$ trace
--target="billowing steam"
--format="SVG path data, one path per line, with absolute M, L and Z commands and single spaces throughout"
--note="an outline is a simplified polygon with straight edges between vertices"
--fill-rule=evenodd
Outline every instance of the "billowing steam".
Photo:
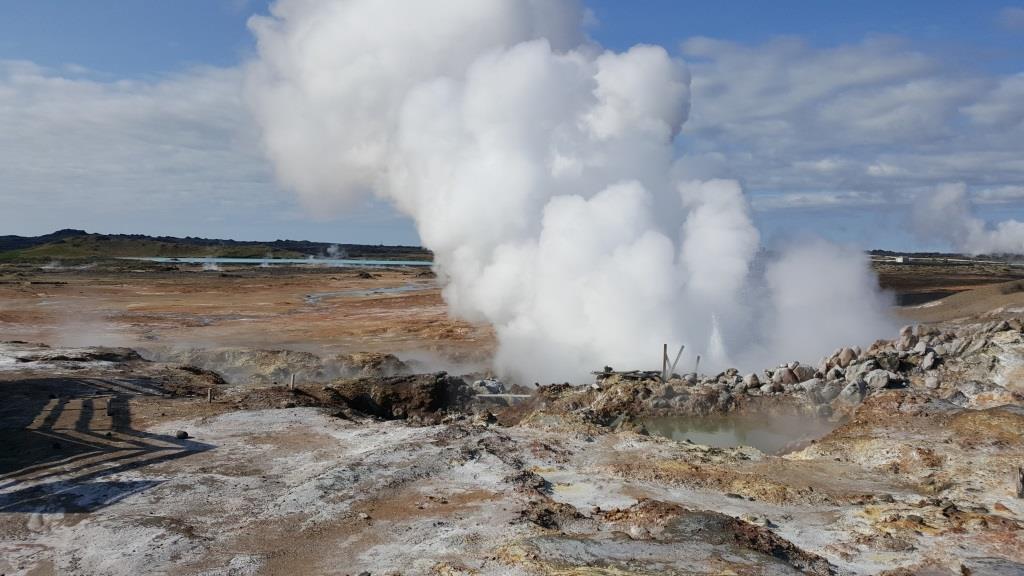
M 621 53 L 603 50 L 583 34 L 584 8 L 573 0 L 278 0 L 270 17 L 255 17 L 250 24 L 258 40 L 259 57 L 248 69 L 249 96 L 280 180 L 316 208 L 347 203 L 372 190 L 415 219 L 423 244 L 434 251 L 446 299 L 455 315 L 493 324 L 500 342 L 495 368 L 528 381 L 573 379 L 607 364 L 623 368 L 658 366 L 662 343 L 688 344 L 688 354 L 712 354 L 709 367 L 799 358 L 812 360 L 842 344 L 868 341 L 889 329 L 862 255 L 823 245 L 807 246 L 760 265 L 759 239 L 739 184 L 731 181 L 681 182 L 673 180 L 674 140 L 689 112 L 689 74 L 684 64 L 659 47 L 640 45 Z
M 1024 223 L 1016 220 L 1007 220 L 1000 222 L 993 227 L 988 227 L 984 221 L 974 215 L 967 197 L 967 186 L 962 183 L 940 185 L 936 190 L 923 198 L 913 213 L 915 228 L 920 235 L 927 238 L 940 238 L 946 241 L 957 251 L 973 255 L 984 254 L 1024 254 Z

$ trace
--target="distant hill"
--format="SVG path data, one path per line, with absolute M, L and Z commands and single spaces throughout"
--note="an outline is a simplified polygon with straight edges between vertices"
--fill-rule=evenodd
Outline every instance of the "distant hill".
M 922 260 L 926 259 L 935 260 L 940 260 L 945 259 L 952 260 L 975 261 L 989 261 L 994 259 L 1006 262 L 1017 262 L 1024 261 L 1024 255 L 999 253 L 971 255 L 956 253 L 930 252 L 900 252 L 877 249 L 868 251 L 868 255 L 879 257 L 897 257 L 902 256 L 911 259 Z
M 292 240 L 276 240 L 271 242 L 212 239 L 189 237 L 182 238 L 162 236 L 92 234 L 83 230 L 65 229 L 50 234 L 34 237 L 12 236 L 0 236 L 0 260 L 112 258 L 121 257 L 224 257 L 253 258 L 272 257 L 276 258 L 335 257 L 359 259 L 402 260 L 432 260 L 432 253 L 420 247 L 402 246 L 339 244 Z

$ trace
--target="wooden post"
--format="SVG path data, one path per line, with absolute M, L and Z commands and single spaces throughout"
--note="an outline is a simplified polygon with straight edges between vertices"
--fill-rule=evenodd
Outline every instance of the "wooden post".
M 212 404 L 213 396 L 213 392 L 212 388 L 208 388 L 208 395 L 207 393 L 208 403 Z
M 1018 466 L 1016 472 L 1016 494 L 1017 498 L 1024 498 L 1024 467 Z
M 696 358 L 694 373 L 695 375 L 699 375 L 699 365 L 701 357 L 700 355 L 697 355 Z
M 677 365 L 682 353 L 685 349 L 685 345 L 682 345 L 677 353 L 675 360 L 671 364 L 668 371 L 668 378 L 671 378 L 675 371 Z
M 668 378 L 667 374 L 669 358 L 668 360 L 668 353 L 667 342 L 663 346 L 662 369 L 662 381 L 666 382 Z
M 290 377 L 290 381 L 289 388 L 293 390 L 295 386 L 295 375 L 293 372 Z

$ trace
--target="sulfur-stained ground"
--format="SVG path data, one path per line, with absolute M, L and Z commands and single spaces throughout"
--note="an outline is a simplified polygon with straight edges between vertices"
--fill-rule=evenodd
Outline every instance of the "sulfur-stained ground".
M 434 280 L 415 270 L 334 271 L 304 270 L 162 271 L 117 270 L 5 271 L 0 290 L 0 451 L 0 574 L 721 574 L 1024 574 L 1024 501 L 1014 494 L 1013 474 L 1024 462 L 1024 410 L 1020 395 L 1024 340 L 1018 324 L 995 324 L 1014 315 L 1016 292 L 965 294 L 917 312 L 949 307 L 967 311 L 942 317 L 946 331 L 978 321 L 985 328 L 941 345 L 948 353 L 939 369 L 907 368 L 905 386 L 873 391 L 827 434 L 795 452 L 768 456 L 751 447 L 717 448 L 644 435 L 636 427 L 607 425 L 610 413 L 650 406 L 665 391 L 651 383 L 608 380 L 600 387 L 552 387 L 521 402 L 476 400 L 469 382 L 430 374 L 391 376 L 412 366 L 378 353 L 427 352 L 455 366 L 485 358 L 493 345 L 490 330 L 448 319 Z M 254 362 L 253 375 L 227 378 L 193 363 L 212 358 L 224 366 Z M 762 405 L 788 406 L 803 396 L 783 392 L 751 397 Z M 354 372 L 327 372 L 315 354 L 361 364 Z M 718 394 L 718 388 L 696 384 L 686 388 L 695 401 Z M 167 352 L 212 346 L 222 350 L 211 356 Z M 289 368 L 302 375 L 293 389 L 281 377 Z M 95 347 L 100 344 L 129 346 L 145 352 Z M 985 312 L 963 308 L 984 301 Z

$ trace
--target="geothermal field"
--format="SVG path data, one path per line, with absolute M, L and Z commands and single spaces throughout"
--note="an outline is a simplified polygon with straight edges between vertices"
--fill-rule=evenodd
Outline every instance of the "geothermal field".
M 183 0 L 152 2 L 10 0 L 0 11 L 0 576 L 261 576 L 265 575 L 708 576 L 1024 576 L 1024 5 L 1018 0 L 900 2 L 529 0 Z
M 76 265 L 11 263 L 0 266 L 0 435 L 0 574 L 1020 574 L 1024 567 L 1024 507 L 1018 475 L 1024 454 L 1024 270 L 1000 263 L 895 262 L 879 257 L 873 266 L 898 299 L 914 303 L 889 310 L 906 326 L 867 346 L 842 347 L 812 362 L 779 361 L 748 372 L 679 364 L 663 378 L 662 347 L 652 348 L 650 363 L 628 366 L 594 366 L 593 374 L 566 382 L 502 380 L 491 369 L 496 337 L 490 326 L 451 319 L 428 267 L 222 264 L 104 260 Z

